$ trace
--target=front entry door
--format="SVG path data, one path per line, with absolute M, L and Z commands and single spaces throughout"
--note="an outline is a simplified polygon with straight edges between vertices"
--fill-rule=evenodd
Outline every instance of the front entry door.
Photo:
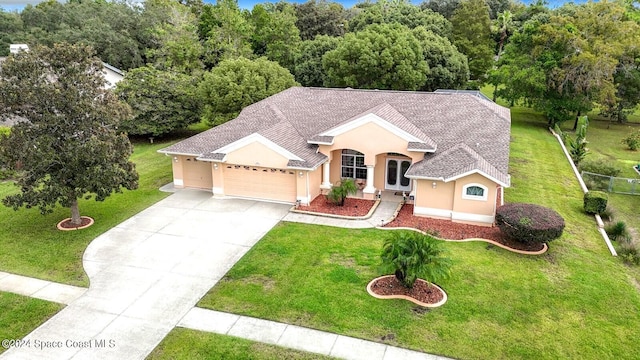
M 410 179 L 404 176 L 411 164 L 410 160 L 394 159 L 387 159 L 385 189 L 392 190 L 411 191 L 411 184 Z

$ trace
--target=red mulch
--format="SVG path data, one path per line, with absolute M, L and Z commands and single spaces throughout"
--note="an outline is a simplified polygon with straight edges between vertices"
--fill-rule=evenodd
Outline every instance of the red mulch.
M 298 207 L 298 210 L 345 216 L 356 216 L 358 217 L 367 215 L 370 210 L 373 206 L 375 202 L 374 200 L 369 200 L 353 198 L 346 198 L 345 201 L 344 206 L 339 206 L 332 203 L 327 200 L 325 195 L 319 195 L 311 202 L 309 206 L 302 206 Z
M 71 219 L 69 219 L 61 223 L 60 222 L 60 227 L 70 229 L 75 229 L 75 228 L 84 226 L 88 225 L 91 221 L 91 219 L 83 216 L 82 218 L 81 216 L 81 224 L 79 225 L 75 225 L 71 224 Z
M 489 227 L 458 223 L 453 222 L 449 220 L 436 219 L 418 216 L 413 216 L 413 205 L 405 203 L 395 220 L 384 226 L 387 227 L 408 227 L 418 229 L 434 235 L 441 238 L 453 240 L 459 240 L 471 238 L 481 238 L 495 241 L 513 249 L 527 251 L 538 251 L 543 248 L 543 244 L 537 244 L 529 245 L 510 240 L 503 236 L 498 227 L 495 226 Z
M 444 296 L 441 290 L 434 286 L 431 286 L 424 281 L 418 280 L 415 282 L 413 288 L 409 289 L 405 287 L 397 280 L 395 276 L 387 277 L 376 280 L 371 286 L 371 290 L 376 294 L 385 296 L 392 295 L 402 295 L 411 297 L 421 302 L 429 304 L 435 304 L 442 300 Z

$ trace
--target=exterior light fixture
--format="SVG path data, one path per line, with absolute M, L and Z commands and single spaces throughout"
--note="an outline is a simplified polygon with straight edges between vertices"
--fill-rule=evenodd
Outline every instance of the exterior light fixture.
M 437 183 L 435 182 L 432 183 L 432 188 L 435 189 L 437 185 Z
M 173 157 L 174 162 L 178 162 L 178 157 L 176 156 Z
M 216 163 L 214 163 L 213 166 L 216 171 L 218 168 L 218 164 Z

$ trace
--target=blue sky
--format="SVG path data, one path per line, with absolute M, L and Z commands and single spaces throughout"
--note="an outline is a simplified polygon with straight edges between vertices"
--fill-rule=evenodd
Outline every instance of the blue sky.
M 0 0 L 0 8 L 6 11 L 20 11 L 28 4 L 36 4 L 44 0 Z M 239 4 L 241 8 L 251 9 L 254 4 L 268 2 L 265 0 L 264 1 L 258 0 L 239 0 Z M 348 8 L 354 5 L 359 0 L 338 0 L 339 3 Z M 552 7 L 554 7 L 568 1 L 564 0 L 547 0 Z M 296 2 L 301 3 L 307 0 L 287 0 L 290 2 Z M 418 4 L 424 0 L 412 0 L 412 2 Z M 203 0 L 208 3 L 215 3 L 215 0 Z M 577 0 L 573 2 L 579 3 L 586 2 L 586 0 Z M 524 3 L 529 3 L 535 0 L 523 0 Z M 272 3 L 278 0 L 271 0 Z

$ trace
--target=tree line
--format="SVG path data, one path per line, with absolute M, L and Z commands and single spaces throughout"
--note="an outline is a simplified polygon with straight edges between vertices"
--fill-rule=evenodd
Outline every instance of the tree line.
M 439 88 L 476 89 L 487 83 L 494 84 L 496 95 L 514 103 L 524 103 L 544 112 L 552 125 L 596 108 L 619 122 L 637 105 L 640 97 L 639 11 L 632 0 L 605 1 L 580 5 L 570 4 L 551 10 L 542 1 L 528 6 L 511 0 L 429 0 L 417 6 L 406 0 L 386 0 L 361 2 L 348 9 L 335 2 L 311 0 L 301 4 L 282 2 L 257 4 L 250 10 L 240 9 L 236 0 L 219 0 L 214 4 L 206 4 L 199 0 L 148 0 L 143 3 L 97 0 L 72 0 L 63 4 L 52 0 L 15 12 L 0 12 L 0 55 L 7 52 L 9 43 L 52 46 L 64 42 L 90 45 L 100 59 L 126 71 L 125 80 L 118 84 L 116 93 L 132 107 L 132 116 L 121 123 L 121 129 L 132 135 L 161 135 L 203 120 L 215 126 L 235 117 L 242 108 L 294 85 L 432 91 Z

